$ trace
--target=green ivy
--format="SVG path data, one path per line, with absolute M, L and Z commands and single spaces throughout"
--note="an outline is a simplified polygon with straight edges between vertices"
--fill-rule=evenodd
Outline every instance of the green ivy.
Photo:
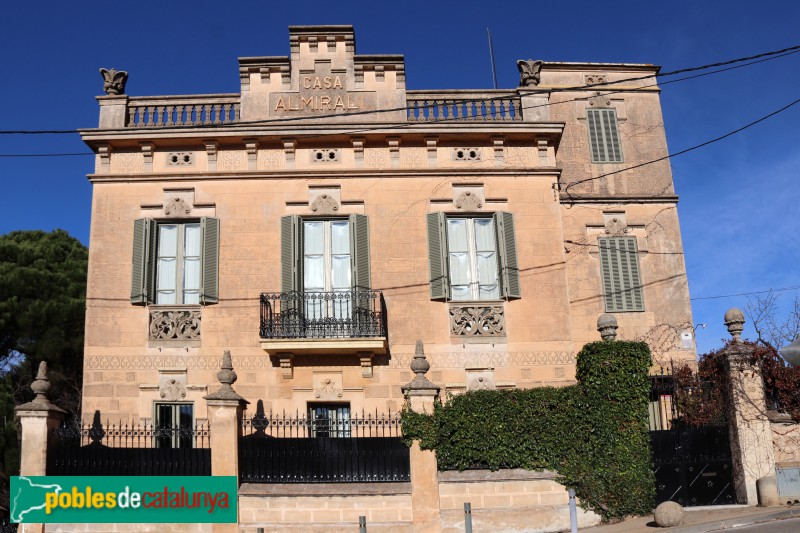
M 577 385 L 559 388 L 547 387 L 523 390 L 496 390 L 474 391 L 449 398 L 446 404 L 436 403 L 432 414 L 413 413 L 407 406 L 402 415 L 402 428 L 406 444 L 418 439 L 423 449 L 436 450 L 439 470 L 522 468 L 530 470 L 550 469 L 559 472 L 559 482 L 575 490 L 583 505 L 607 519 L 650 513 L 654 504 L 655 482 L 651 467 L 647 411 L 650 389 L 648 374 L 651 364 L 650 349 L 645 343 L 616 341 L 588 343 L 577 356 Z

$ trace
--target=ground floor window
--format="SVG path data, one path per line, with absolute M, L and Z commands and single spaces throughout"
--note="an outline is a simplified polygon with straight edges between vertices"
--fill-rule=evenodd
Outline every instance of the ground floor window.
M 351 436 L 350 415 L 350 407 L 348 403 L 308 403 L 308 416 L 311 430 L 310 435 L 313 437 L 327 437 L 342 438 Z
M 185 403 L 155 403 L 155 416 L 154 433 L 157 448 L 193 448 L 193 424 L 194 420 L 193 405 Z

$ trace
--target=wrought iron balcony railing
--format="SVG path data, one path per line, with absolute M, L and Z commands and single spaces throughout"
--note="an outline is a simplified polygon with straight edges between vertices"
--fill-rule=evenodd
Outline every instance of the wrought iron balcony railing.
M 264 339 L 317 339 L 387 337 L 385 302 L 381 290 L 355 290 L 320 292 L 297 291 L 261 294 L 260 337 Z

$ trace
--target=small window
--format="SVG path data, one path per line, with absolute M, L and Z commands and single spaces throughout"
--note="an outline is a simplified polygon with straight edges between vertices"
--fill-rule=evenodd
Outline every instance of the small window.
M 334 404 L 308 403 L 308 417 L 311 430 L 310 437 L 346 438 L 351 436 L 350 412 L 350 408 L 349 404 Z
M 635 237 L 598 238 L 602 282 L 606 312 L 629 312 L 644 311 L 643 297 L 638 254 L 637 242 Z
M 193 448 L 193 405 L 184 403 L 155 403 L 155 422 L 154 427 L 155 443 L 157 448 Z
M 200 287 L 201 247 L 201 228 L 199 222 L 176 224 L 158 224 L 157 260 L 156 265 L 156 304 L 199 304 Z
M 618 129 L 617 118 L 615 109 L 587 109 L 587 120 L 592 163 L 618 163 L 623 161 L 621 146 Z

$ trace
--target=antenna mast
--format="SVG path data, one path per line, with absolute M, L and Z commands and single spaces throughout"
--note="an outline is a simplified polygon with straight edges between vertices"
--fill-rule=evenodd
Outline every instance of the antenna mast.
M 491 34 L 489 29 L 487 26 L 487 34 L 490 54 L 492 74 L 493 80 L 494 89 L 498 89 L 497 83 L 495 63 L 492 40 Z

